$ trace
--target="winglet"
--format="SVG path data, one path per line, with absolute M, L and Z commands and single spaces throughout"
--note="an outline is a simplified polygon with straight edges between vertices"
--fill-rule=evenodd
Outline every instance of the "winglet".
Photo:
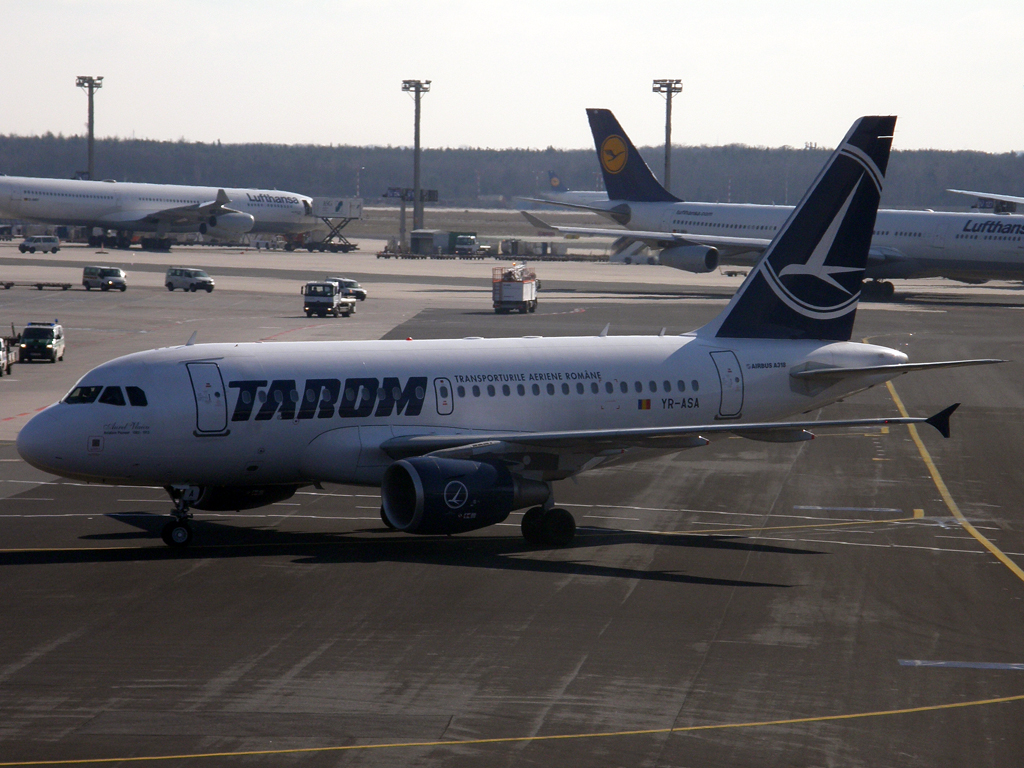
M 603 329 L 599 334 L 599 337 L 603 338 L 607 336 L 610 329 L 610 322 L 606 324 L 606 325 Z
M 956 403 L 926 419 L 926 423 L 936 428 L 944 438 L 950 438 L 950 418 L 952 414 L 960 405 L 960 403 Z
M 533 215 L 527 211 L 521 210 L 520 212 L 529 223 L 537 229 L 546 230 L 552 229 L 551 225 L 548 224 L 538 217 Z
M 194 331 L 187 342 L 186 342 L 185 346 L 190 346 L 194 345 L 197 337 L 198 331 Z

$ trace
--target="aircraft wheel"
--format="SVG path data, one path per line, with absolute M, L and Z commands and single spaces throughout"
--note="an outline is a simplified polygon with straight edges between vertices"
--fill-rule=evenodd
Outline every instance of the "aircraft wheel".
M 564 547 L 569 545 L 574 537 L 576 526 L 574 518 L 568 511 L 558 508 L 553 508 L 545 513 L 542 522 L 541 528 L 543 532 L 544 538 L 549 545 L 557 547 Z
M 882 284 L 883 290 L 883 294 L 885 298 L 892 298 L 894 294 L 894 284 L 887 281 Z
M 390 530 L 395 530 L 395 527 L 388 518 L 382 505 L 380 509 L 380 516 L 385 526 Z
M 191 542 L 193 538 L 193 531 L 185 520 L 171 519 L 163 528 L 161 532 L 161 536 L 164 542 L 169 546 L 175 548 L 182 548 L 188 546 Z
M 524 514 L 521 523 L 521 532 L 527 544 L 533 547 L 538 547 L 544 545 L 543 525 L 545 513 L 544 509 L 538 506 L 530 509 Z

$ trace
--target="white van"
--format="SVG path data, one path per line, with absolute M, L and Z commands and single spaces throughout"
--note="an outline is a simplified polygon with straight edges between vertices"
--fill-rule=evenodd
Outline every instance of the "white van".
M 83 276 L 82 283 L 86 290 L 90 290 L 94 287 L 106 292 L 111 289 L 126 290 L 126 273 L 119 268 L 104 266 L 86 266 L 83 270 Z
M 166 270 L 165 285 L 168 291 L 179 289 L 194 292 L 198 290 L 204 290 L 209 293 L 213 291 L 216 282 L 203 270 L 192 268 L 171 267 Z
M 41 235 L 27 237 L 19 246 L 20 253 L 34 253 L 38 250 L 44 253 L 49 252 L 56 254 L 60 249 L 60 240 L 55 236 Z

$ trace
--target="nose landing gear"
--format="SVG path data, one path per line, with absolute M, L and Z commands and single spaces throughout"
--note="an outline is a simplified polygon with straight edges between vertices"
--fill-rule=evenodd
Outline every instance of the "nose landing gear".
M 189 545 L 193 538 L 193 531 L 188 521 L 193 517 L 189 510 L 191 502 L 197 500 L 202 490 L 195 486 L 170 486 L 166 489 L 175 505 L 171 513 L 172 519 L 165 524 L 161 531 L 161 537 L 166 544 L 173 548 L 183 548 Z

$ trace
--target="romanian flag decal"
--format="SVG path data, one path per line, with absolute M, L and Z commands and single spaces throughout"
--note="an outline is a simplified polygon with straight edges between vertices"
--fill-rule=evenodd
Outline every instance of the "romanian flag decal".
M 638 410 L 651 410 L 651 399 L 639 399 L 638 402 Z

